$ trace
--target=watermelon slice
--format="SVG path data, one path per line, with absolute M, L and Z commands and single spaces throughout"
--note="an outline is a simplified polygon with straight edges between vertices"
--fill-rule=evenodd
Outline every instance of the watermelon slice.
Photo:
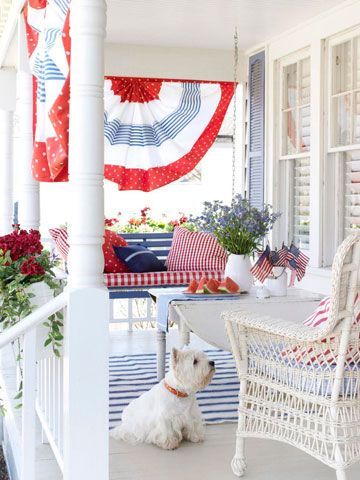
M 194 279 L 192 279 L 188 287 L 185 291 L 185 293 L 189 293 L 194 294 L 196 291 L 198 286 L 198 282 Z
M 240 288 L 238 284 L 231 279 L 230 277 L 226 277 L 224 281 L 221 282 L 218 288 L 218 291 L 224 293 L 232 293 L 230 294 L 238 293 L 240 292 Z
M 219 293 L 218 290 L 220 283 L 218 280 L 214 279 L 209 279 L 204 287 L 204 293 L 213 294 Z
M 205 293 L 204 290 L 204 286 L 205 286 L 207 282 L 207 278 L 206 277 L 202 277 L 200 280 L 198 285 L 196 291 L 197 294 L 201 294 Z

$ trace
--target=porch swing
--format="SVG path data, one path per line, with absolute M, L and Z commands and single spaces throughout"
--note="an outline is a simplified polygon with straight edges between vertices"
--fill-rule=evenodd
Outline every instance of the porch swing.
M 234 42 L 233 82 L 221 82 L 166 80 L 145 78 L 105 77 L 105 124 L 104 128 L 105 146 L 105 159 L 116 159 L 113 164 L 105 164 L 105 178 L 117 183 L 120 190 L 136 189 L 149 191 L 171 182 L 189 172 L 203 157 L 215 139 L 231 100 L 233 97 L 232 168 L 231 193 L 234 198 L 236 177 L 236 144 L 237 104 L 238 36 L 235 28 Z M 204 276 L 222 280 L 226 259 L 224 254 L 222 259 L 217 263 L 218 268 L 182 268 L 178 270 L 135 272 L 110 270 L 103 275 L 108 288 L 110 300 L 121 299 L 128 299 L 130 304 L 132 299 L 151 297 L 147 289 L 186 286 L 193 279 L 199 280 Z M 184 123 L 193 129 L 199 121 L 204 124 L 203 115 L 196 115 L 192 111 L 190 120 L 181 116 L 186 104 L 197 97 L 200 103 L 209 96 L 214 96 L 215 86 L 218 90 L 219 102 L 207 126 L 202 128 L 202 133 L 189 152 L 177 160 L 164 167 L 151 167 L 151 155 L 154 155 L 154 150 L 169 146 L 164 140 L 176 140 L 178 131 L 182 132 Z M 107 231 L 106 235 L 111 236 L 108 242 L 105 237 L 105 246 L 117 261 L 112 249 L 113 244 L 144 247 L 154 253 L 161 263 L 165 264 L 173 242 L 173 233 L 121 233 L 122 243 L 114 232 Z M 176 90 L 180 100 L 179 107 L 163 119 L 155 122 L 151 128 L 133 121 L 154 116 L 153 105 L 161 101 L 161 91 L 169 95 Z M 52 228 L 50 233 L 60 254 L 66 262 L 69 249 L 67 233 L 64 229 Z M 127 168 L 126 165 L 136 165 L 137 160 L 134 156 L 132 149 L 137 156 L 141 147 L 141 154 L 149 168 Z M 155 160 L 161 160 L 162 151 L 155 153 Z M 114 322 L 113 301 L 110 316 L 110 322 Z M 120 166 L 115 164 L 123 155 L 125 159 Z M 47 139 L 40 148 L 47 148 Z M 126 124 L 131 116 L 132 124 Z

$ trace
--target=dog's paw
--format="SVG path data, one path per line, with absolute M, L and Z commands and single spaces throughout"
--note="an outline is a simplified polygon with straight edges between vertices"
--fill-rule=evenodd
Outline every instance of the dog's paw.
M 205 437 L 205 433 L 203 428 L 204 427 L 200 426 L 198 428 L 192 429 L 184 429 L 183 434 L 184 439 L 193 443 L 198 443 L 204 441 Z
M 165 450 L 174 450 L 178 448 L 180 444 L 180 440 L 179 439 L 175 437 L 171 437 L 162 442 L 157 442 L 156 445 Z

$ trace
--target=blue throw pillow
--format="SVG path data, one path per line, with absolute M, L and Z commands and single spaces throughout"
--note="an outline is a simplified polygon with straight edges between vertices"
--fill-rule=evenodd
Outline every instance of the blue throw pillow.
M 157 257 L 154 252 L 153 252 L 147 248 L 140 245 L 136 245 L 132 246 L 128 246 L 124 247 L 113 246 L 114 251 L 119 260 L 125 263 L 131 272 L 135 273 L 152 272 L 165 271 L 166 269 L 163 263 Z

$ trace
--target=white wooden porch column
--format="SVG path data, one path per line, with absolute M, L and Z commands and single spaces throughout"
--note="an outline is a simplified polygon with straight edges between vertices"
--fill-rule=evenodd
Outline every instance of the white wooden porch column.
M 65 338 L 64 389 L 64 480 L 108 480 L 108 335 L 109 306 L 108 293 L 103 283 L 103 257 L 102 250 L 104 223 L 103 175 L 104 167 L 103 122 L 103 79 L 104 75 L 103 58 L 104 40 L 106 24 L 104 0 L 72 0 L 70 23 L 72 43 L 71 62 L 70 139 L 69 171 L 71 204 L 69 215 L 69 294 Z
M 4 235 L 11 232 L 13 220 L 12 218 L 13 210 L 13 176 L 12 178 L 13 166 L 12 146 L 13 138 L 13 112 L 0 109 L 0 180 L 0 235 Z
M 19 222 L 24 229 L 39 229 L 40 219 L 39 183 L 32 178 L 31 167 L 33 148 L 33 97 L 32 76 L 30 72 L 27 51 L 25 29 L 24 22 L 20 14 L 18 25 L 18 70 L 17 75 L 16 112 L 18 120 L 19 136 L 19 144 L 17 150 L 16 172 L 18 183 Z

